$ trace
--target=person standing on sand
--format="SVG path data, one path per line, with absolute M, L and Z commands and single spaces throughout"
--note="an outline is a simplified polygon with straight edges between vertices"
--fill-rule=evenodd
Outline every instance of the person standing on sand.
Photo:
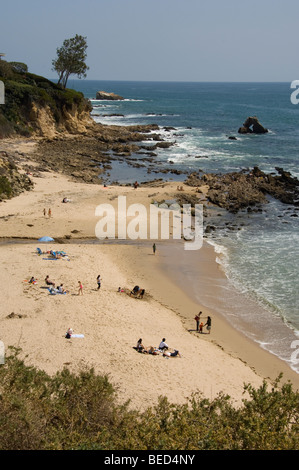
M 153 254 L 155 254 L 156 250 L 156 245 L 154 242 L 153 247 Z
M 98 290 L 100 290 L 101 286 L 101 280 L 100 275 L 98 275 L 97 280 Z
M 196 324 L 196 331 L 199 331 L 199 327 L 200 317 L 202 313 L 202 311 L 201 311 L 195 316 L 194 320 L 195 318 Z
M 49 207 L 48 213 L 48 217 L 51 218 L 52 214 L 52 212 L 50 208 Z
M 207 318 L 207 321 L 204 326 L 207 326 L 208 334 L 210 334 L 211 328 L 211 318 L 209 315 Z
M 46 215 L 46 209 L 44 207 L 43 214 L 45 218 Z
M 83 295 L 83 287 L 81 281 L 78 281 L 79 287 L 78 295 Z

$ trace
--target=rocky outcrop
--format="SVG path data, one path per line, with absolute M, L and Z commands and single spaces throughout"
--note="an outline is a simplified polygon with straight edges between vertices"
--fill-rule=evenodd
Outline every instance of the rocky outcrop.
M 243 171 L 224 174 L 200 174 L 192 173 L 185 183 L 191 186 L 199 186 L 207 185 L 208 189 L 206 195 L 207 199 L 212 203 L 233 213 L 243 209 L 251 209 L 255 206 L 267 203 L 267 195 L 274 197 L 284 203 L 292 205 L 299 206 L 299 180 L 281 168 L 276 168 L 278 175 L 266 174 L 257 167 L 250 171 L 241 170 Z
M 40 137 L 53 138 L 61 133 L 78 134 L 84 134 L 94 127 L 94 122 L 91 117 L 88 110 L 79 110 L 76 104 L 68 108 L 64 107 L 62 108 L 59 122 L 56 121 L 52 112 L 49 106 L 43 106 L 32 101 L 28 119 L 28 124 L 32 130 L 32 135 Z
M 99 100 L 123 100 L 125 99 L 121 96 L 114 93 L 110 93 L 103 91 L 98 91 L 96 94 L 96 99 Z
M 33 188 L 33 184 L 31 180 L 28 175 L 20 173 L 14 161 L 14 157 L 10 156 L 5 152 L 0 152 L 0 201 L 11 198 L 18 195 L 24 191 L 27 191 Z
M 54 138 L 40 140 L 35 152 L 31 154 L 30 158 L 38 162 L 41 169 L 65 173 L 77 180 L 89 183 L 99 184 L 102 183 L 105 172 L 111 168 L 111 160 L 124 160 L 132 166 L 144 166 L 143 162 L 147 160 L 136 155 L 143 149 L 145 140 L 152 141 L 153 131 L 159 130 L 157 124 L 129 126 L 111 126 L 95 124 L 90 132 L 83 134 L 77 134 L 67 137 L 63 134 Z M 161 142 L 155 142 L 155 147 L 158 146 Z M 135 154 L 134 158 L 130 158 L 132 154 Z
M 242 127 L 239 128 L 238 133 L 241 134 L 253 134 L 251 133 L 258 134 L 263 134 L 269 132 L 267 131 L 269 130 L 262 126 L 257 117 L 253 116 L 255 117 L 248 117 L 245 122 L 244 122 Z

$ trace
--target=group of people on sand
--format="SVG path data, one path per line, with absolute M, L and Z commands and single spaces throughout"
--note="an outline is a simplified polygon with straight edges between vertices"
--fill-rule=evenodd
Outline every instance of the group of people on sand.
M 142 338 L 140 338 L 137 343 L 136 349 L 138 353 L 157 355 L 162 355 L 165 357 L 181 357 L 181 355 L 178 350 L 174 349 L 174 351 L 172 352 L 168 351 L 169 347 L 167 343 L 166 342 L 166 338 L 163 338 L 160 343 L 158 347 L 148 346 L 150 347 L 144 347 L 143 343 L 142 342 Z
M 205 317 L 207 318 L 207 320 L 205 324 L 201 320 L 202 311 L 201 311 L 195 316 L 196 326 L 196 331 L 202 334 L 203 333 L 203 329 L 206 325 L 208 332 L 209 335 L 211 331 L 211 317 L 209 316 Z
M 65 294 L 69 292 L 70 291 L 65 290 L 63 284 L 61 284 L 57 287 L 55 287 L 55 282 L 51 281 L 48 274 L 45 279 L 45 282 L 48 287 L 49 285 L 49 289 L 51 293 L 56 293 Z
M 49 286 L 50 289 L 54 289 L 59 293 L 65 293 L 69 292 L 64 289 L 63 284 L 60 284 L 60 286 L 56 288 L 55 286 L 55 282 L 50 279 L 48 274 L 45 279 L 45 282 L 47 286 Z M 83 285 L 81 281 L 78 281 L 78 295 L 83 295 Z M 98 275 L 96 279 L 97 285 L 97 290 L 100 290 L 101 286 L 101 282 L 102 280 L 100 275 Z
M 145 289 L 140 288 L 137 284 L 135 287 L 134 285 L 134 287 L 130 293 L 130 296 L 133 296 L 137 298 L 143 298 L 143 297 L 145 293 Z
M 50 207 L 47 212 L 45 207 L 43 210 L 43 214 L 45 218 L 47 214 L 50 219 L 52 216 L 52 211 Z M 67 203 L 72 201 L 69 198 L 65 197 L 62 199 L 62 203 Z
M 43 214 L 45 218 L 48 213 L 48 217 L 51 218 L 52 216 L 52 211 L 50 207 L 47 212 L 45 208 L 43 210 Z

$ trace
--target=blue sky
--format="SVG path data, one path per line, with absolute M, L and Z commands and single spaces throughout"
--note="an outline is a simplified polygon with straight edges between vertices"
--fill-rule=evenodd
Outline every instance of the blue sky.
M 87 78 L 103 80 L 196 81 L 279 81 L 290 82 L 299 78 L 298 35 L 299 0 L 167 0 L 11 0 L 1 5 L 0 18 L 0 52 L 6 53 L 6 61 L 19 61 L 27 63 L 29 71 L 51 78 L 55 78 L 51 63 L 56 55 L 56 49 L 62 45 L 64 39 L 80 34 L 87 37 L 87 63 L 90 68 Z

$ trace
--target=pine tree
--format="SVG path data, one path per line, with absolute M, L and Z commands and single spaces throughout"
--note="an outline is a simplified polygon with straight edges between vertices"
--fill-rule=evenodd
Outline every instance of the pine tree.
M 85 63 L 87 55 L 86 52 L 87 46 L 86 37 L 77 34 L 74 38 L 64 40 L 63 45 L 59 48 L 57 48 L 57 58 L 52 61 L 53 68 L 58 74 L 59 78 L 58 82 L 65 90 L 68 79 L 71 74 L 74 74 L 78 76 L 78 78 L 86 77 L 86 73 L 89 68 Z

